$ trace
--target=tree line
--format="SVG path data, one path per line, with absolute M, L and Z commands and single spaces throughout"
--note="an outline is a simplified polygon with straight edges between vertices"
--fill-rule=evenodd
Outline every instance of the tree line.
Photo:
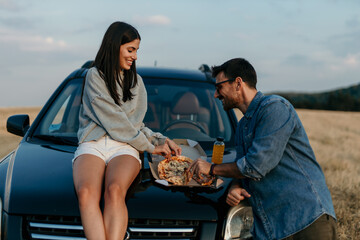
M 291 102 L 295 108 L 311 109 L 324 110 L 351 111 L 360 111 L 360 84 L 353 86 L 348 88 L 336 90 L 328 92 L 311 94 L 287 93 L 276 93 L 282 96 Z

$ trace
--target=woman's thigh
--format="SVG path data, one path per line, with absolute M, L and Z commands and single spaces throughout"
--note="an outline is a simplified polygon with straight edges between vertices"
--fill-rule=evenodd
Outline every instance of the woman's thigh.
M 73 167 L 73 175 L 74 185 L 77 193 L 82 190 L 91 191 L 96 194 L 100 198 L 105 170 L 105 162 L 100 158 L 94 155 L 88 154 L 83 154 L 78 157 L 74 162 Z
M 105 190 L 112 186 L 118 186 L 123 193 L 126 194 L 126 192 L 138 174 L 140 170 L 141 166 L 136 158 L 130 155 L 121 155 L 113 158 L 108 164 L 106 169 L 105 178 Z

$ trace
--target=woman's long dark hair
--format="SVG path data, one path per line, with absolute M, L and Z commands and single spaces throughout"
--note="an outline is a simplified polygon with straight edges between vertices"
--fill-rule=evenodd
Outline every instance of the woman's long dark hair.
M 124 75 L 124 79 L 122 83 L 120 81 L 120 71 L 121 71 L 119 62 L 120 46 L 127 43 L 131 42 L 137 39 L 141 40 L 140 36 L 137 30 L 132 26 L 126 23 L 122 22 L 115 22 L 110 25 L 105 34 L 99 50 L 97 54 L 93 65 L 98 69 L 100 75 L 104 80 L 111 96 L 114 100 L 116 104 L 121 105 L 120 102 L 119 96 L 116 90 L 116 82 L 119 83 L 123 90 L 123 94 L 122 101 L 125 102 L 129 100 L 133 99 L 133 95 L 131 91 L 131 88 L 135 87 L 137 83 L 137 76 L 135 60 L 132 64 L 130 70 L 123 70 Z

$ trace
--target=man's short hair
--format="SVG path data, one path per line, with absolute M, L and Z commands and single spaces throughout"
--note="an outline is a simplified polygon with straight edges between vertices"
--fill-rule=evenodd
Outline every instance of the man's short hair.
M 221 65 L 219 66 L 213 66 L 212 69 L 212 76 L 215 77 L 221 72 L 224 72 L 224 75 L 230 79 L 231 78 L 241 77 L 243 81 L 247 83 L 248 86 L 256 89 L 257 79 L 256 71 L 255 70 L 253 66 L 246 60 L 242 58 L 236 58 L 229 60 Z

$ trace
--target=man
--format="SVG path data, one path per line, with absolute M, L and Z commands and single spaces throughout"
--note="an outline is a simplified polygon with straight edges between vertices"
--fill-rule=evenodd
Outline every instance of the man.
M 229 190 L 226 202 L 233 207 L 247 197 L 253 209 L 254 223 L 252 231 L 254 239 L 336 239 L 336 231 L 335 214 L 330 193 L 326 185 L 324 176 L 320 166 L 317 162 L 303 126 L 293 106 L 286 100 L 278 95 L 266 96 L 256 89 L 257 78 L 255 68 L 245 59 L 238 58 L 230 60 L 219 66 L 213 67 L 213 77 L 216 77 L 216 89 L 214 97 L 222 101 L 224 110 L 239 108 L 244 115 L 238 124 L 236 132 L 236 143 L 237 155 L 234 163 L 212 164 L 198 158 L 188 169 L 195 174 L 208 174 L 235 178 Z

